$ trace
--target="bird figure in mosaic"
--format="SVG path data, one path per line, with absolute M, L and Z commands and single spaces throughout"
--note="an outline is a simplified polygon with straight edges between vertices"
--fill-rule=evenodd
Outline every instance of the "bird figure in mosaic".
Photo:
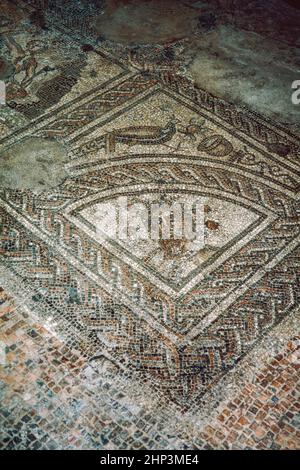
M 174 116 L 163 126 L 152 126 L 148 125 L 142 126 L 130 126 L 122 128 L 113 129 L 100 137 L 92 140 L 86 143 L 79 149 L 79 153 L 81 152 L 85 154 L 102 149 L 104 149 L 106 153 L 111 153 L 116 151 L 116 144 L 124 144 L 129 146 L 138 145 L 161 145 L 172 139 L 176 132 L 176 125 L 179 120 Z

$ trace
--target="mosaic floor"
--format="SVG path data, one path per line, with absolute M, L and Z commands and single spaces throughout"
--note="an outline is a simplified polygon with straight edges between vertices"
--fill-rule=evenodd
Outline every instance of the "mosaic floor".
M 98 32 L 89 24 L 90 9 L 64 15 L 57 2 L 9 2 L 2 21 L 4 27 L 2 68 L 8 77 L 7 102 L 0 114 L 1 155 L 1 302 L 0 318 L 1 362 L 0 448 L 9 449 L 296 449 L 300 447 L 300 424 L 299 211 L 299 137 L 288 128 L 210 94 L 178 71 L 178 64 L 166 53 L 158 57 L 154 47 L 127 50 L 108 41 L 100 42 Z M 98 235 L 105 206 L 115 207 L 119 197 L 126 197 L 130 205 L 137 203 L 156 204 L 200 199 L 204 202 L 204 246 L 183 240 L 116 240 Z M 38 16 L 41 3 L 46 17 Z

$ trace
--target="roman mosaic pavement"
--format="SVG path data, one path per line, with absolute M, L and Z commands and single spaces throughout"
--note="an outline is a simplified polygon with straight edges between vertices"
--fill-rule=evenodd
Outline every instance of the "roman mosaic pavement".
M 37 32 L 25 16 L 21 29 L 15 29 L 14 16 L 33 12 L 37 2 L 30 2 L 22 9 L 4 14 L 4 66 L 13 66 L 13 77 L 8 84 L 5 120 L 0 121 L 3 165 L 1 191 L 1 276 L 3 304 L 1 334 L 7 357 L 1 368 L 2 383 L 1 448 L 204 448 L 253 447 L 296 448 L 299 444 L 299 354 L 299 210 L 299 139 L 296 134 L 268 119 L 209 94 L 178 72 L 179 65 L 165 56 L 156 67 L 152 65 L 154 49 L 131 50 L 96 40 L 86 21 L 64 19 L 58 27 Z M 130 204 L 162 204 L 203 202 L 204 243 L 182 239 L 120 239 L 98 236 L 108 208 L 115 209 L 121 196 Z M 47 18 L 53 27 L 61 11 L 54 8 Z M 286 417 L 281 427 L 272 414 L 277 411 Z M 264 413 L 259 423 L 258 413 Z

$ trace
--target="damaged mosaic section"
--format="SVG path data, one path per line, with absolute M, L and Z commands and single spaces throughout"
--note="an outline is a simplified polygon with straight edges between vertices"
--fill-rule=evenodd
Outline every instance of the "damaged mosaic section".
M 66 159 L 66 150 L 64 146 L 53 140 L 30 137 L 13 145 L 6 150 L 0 153 L 0 183 L 2 187 L 20 190 L 30 190 L 34 192 L 40 192 L 59 185 L 63 181 L 67 174 L 64 167 Z
M 186 409 L 245 354 L 266 330 L 274 326 L 297 305 L 299 295 L 297 246 L 298 242 L 297 193 L 299 175 L 295 165 L 299 150 L 294 138 L 279 132 L 267 122 L 257 121 L 257 125 L 245 115 L 232 114 L 224 120 L 220 104 L 217 113 L 204 107 L 204 95 L 194 90 L 191 97 L 188 89 L 180 89 L 180 93 L 156 78 L 136 76 L 113 86 L 113 91 L 93 92 L 66 114 L 56 113 L 51 122 L 39 121 L 30 133 L 40 139 L 49 139 L 49 134 L 59 129 L 60 138 L 68 141 L 70 161 L 66 166 L 68 175 L 60 185 L 39 195 L 31 191 L 6 189 L 2 195 L 3 225 L 3 255 L 5 264 L 26 284 L 36 304 L 33 310 L 52 311 L 51 316 L 64 318 L 65 328 L 73 327 L 94 348 L 96 344 L 110 354 L 119 365 L 140 371 L 141 375 L 165 390 L 172 400 Z M 205 231 L 207 244 L 200 251 L 183 243 L 176 249 L 175 241 L 132 243 L 119 243 L 95 237 L 95 208 L 99 210 L 99 200 L 112 201 L 116 195 L 128 195 L 140 201 L 156 193 L 166 200 L 191 194 L 206 199 Z M 106 102 L 108 92 L 119 107 L 118 115 L 104 110 L 100 102 Z M 282 144 L 290 149 L 283 162 L 279 154 Z M 162 110 L 153 122 L 157 96 Z M 82 116 L 82 122 L 74 127 L 74 114 Z M 131 89 L 130 96 L 124 103 L 123 89 Z M 173 122 L 173 133 L 165 134 L 169 122 Z M 87 112 L 94 103 L 92 116 Z M 39 148 L 41 141 L 31 140 Z

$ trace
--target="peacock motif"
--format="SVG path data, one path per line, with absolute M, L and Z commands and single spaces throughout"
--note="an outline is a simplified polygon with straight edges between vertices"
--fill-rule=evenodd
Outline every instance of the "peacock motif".
M 98 138 L 89 141 L 79 148 L 76 153 L 82 153 L 87 154 L 99 150 L 104 149 L 106 153 L 112 153 L 116 151 L 116 144 L 125 144 L 129 146 L 138 145 L 160 145 L 172 139 L 176 132 L 176 123 L 179 121 L 175 118 L 171 118 L 165 126 L 131 126 L 112 130 L 103 135 Z

